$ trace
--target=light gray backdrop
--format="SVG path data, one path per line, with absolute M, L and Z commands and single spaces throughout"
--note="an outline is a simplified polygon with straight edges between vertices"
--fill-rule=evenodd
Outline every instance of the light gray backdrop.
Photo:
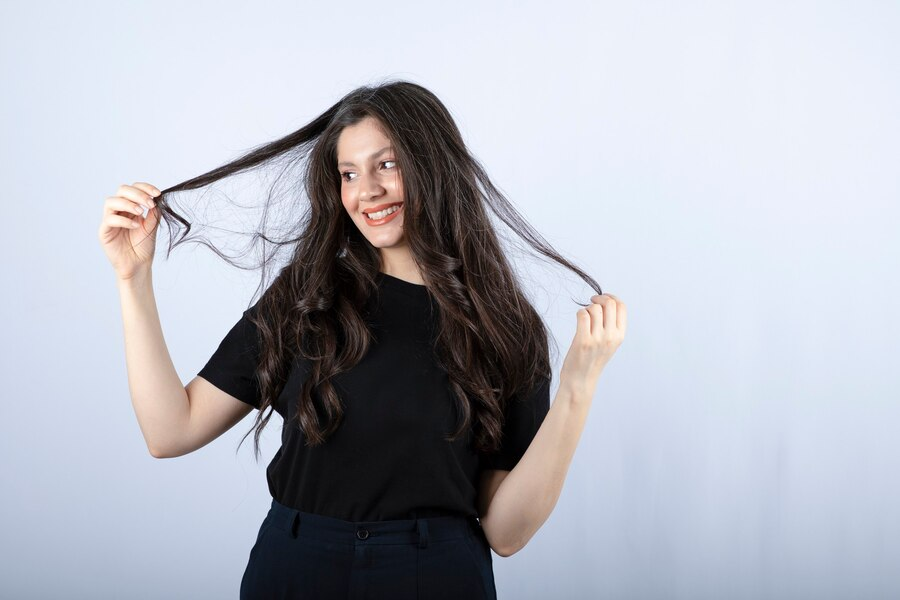
M 162 188 L 220 165 L 251 147 L 297 129 L 355 86 L 391 77 L 411 79 L 433 90 L 450 108 L 471 147 L 500 187 L 548 239 L 629 305 L 629 334 L 600 381 L 587 424 L 556 510 L 526 548 L 508 559 L 493 556 L 500 598 L 890 598 L 900 594 L 900 505 L 898 421 L 898 224 L 900 9 L 893 2 L 550 2 L 346 2 L 335 3 L 7 2 L 0 4 L 2 251 L 4 328 L 0 596 L 7 598 L 235 598 L 248 552 L 269 503 L 264 468 L 279 445 L 280 418 L 267 427 L 262 462 L 254 463 L 249 439 L 235 458 L 234 450 L 251 417 L 197 453 L 171 460 L 154 460 L 144 444 L 128 395 L 119 301 L 112 271 L 96 239 L 104 199 L 123 183 L 147 180 Z M 155 287 L 168 348 L 185 383 L 194 376 L 253 295 L 257 274 L 238 273 L 201 246 L 186 246 L 167 260 L 157 250 Z M 562 269 L 536 264 L 528 280 L 559 344 L 554 378 L 575 329 L 573 294 L 588 296 L 587 286 Z

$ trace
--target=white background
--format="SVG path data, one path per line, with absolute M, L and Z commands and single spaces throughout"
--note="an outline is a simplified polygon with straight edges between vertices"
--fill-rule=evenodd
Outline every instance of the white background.
M 893 2 L 345 2 L 118 2 L 3 2 L 0 6 L 0 171 L 4 325 L 0 519 L 0 596 L 12 598 L 235 598 L 248 553 L 270 501 L 263 469 L 278 447 L 281 421 L 273 418 L 264 434 L 263 461 L 253 462 L 251 437 L 233 453 L 251 418 L 192 455 L 157 461 L 147 451 L 128 395 L 118 290 L 96 237 L 104 199 L 121 184 L 147 180 L 162 189 L 225 163 L 249 148 L 300 128 L 355 86 L 399 77 L 432 89 L 450 109 L 470 146 L 497 184 L 540 232 L 628 305 L 629 333 L 601 379 L 557 509 L 526 547 L 510 558 L 492 557 L 500 598 L 887 598 L 900 596 L 900 444 L 894 436 L 898 426 L 898 221 L 900 10 Z M 200 246 L 182 246 L 167 260 L 160 242 L 153 271 L 156 295 L 169 351 L 185 383 L 196 374 L 254 293 L 257 274 L 239 273 Z M 574 296 L 586 300 L 591 290 L 566 269 L 539 264 L 527 282 L 557 339 L 556 373 L 576 327 Z

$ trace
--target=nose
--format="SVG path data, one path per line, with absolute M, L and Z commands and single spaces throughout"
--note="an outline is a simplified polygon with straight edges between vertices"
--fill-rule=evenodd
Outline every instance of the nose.
M 358 175 L 359 200 L 362 202 L 378 197 L 384 193 L 384 189 L 378 182 L 375 177 L 370 177 L 363 175 Z

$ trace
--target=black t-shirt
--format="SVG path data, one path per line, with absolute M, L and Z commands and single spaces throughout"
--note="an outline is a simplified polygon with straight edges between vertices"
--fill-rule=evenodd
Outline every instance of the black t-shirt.
M 282 444 L 266 469 L 270 495 L 280 503 L 303 511 L 350 521 L 372 521 L 448 515 L 477 515 L 475 499 L 481 469 L 512 469 L 522 457 L 549 410 L 549 379 L 545 378 L 526 398 L 514 397 L 508 405 L 500 452 L 489 454 L 476 453 L 471 447 L 472 430 L 452 443 L 442 438 L 457 428 L 457 409 L 446 372 L 435 363 L 434 344 L 438 305 L 427 288 L 380 272 L 377 276 L 379 295 L 367 320 L 375 339 L 363 359 L 352 369 L 331 379 L 344 405 L 343 422 L 325 443 L 316 447 L 304 446 L 305 437 L 293 419 L 301 385 L 311 372 L 308 359 L 296 359 L 274 409 L 283 417 Z M 246 317 L 257 305 L 252 306 L 232 328 L 198 375 L 237 399 L 259 408 L 260 392 L 255 375 L 259 345 L 256 328 Z

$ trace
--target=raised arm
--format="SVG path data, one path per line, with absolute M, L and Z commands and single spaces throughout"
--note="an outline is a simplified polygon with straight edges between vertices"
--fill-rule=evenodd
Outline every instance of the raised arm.
M 101 226 L 98 235 L 103 248 L 114 268 L 121 302 L 128 381 L 132 404 L 147 447 L 151 455 L 158 458 L 180 456 L 207 444 L 243 418 L 253 408 L 197 377 L 187 388 L 183 385 L 173 364 L 164 339 L 152 285 L 152 261 L 155 243 L 155 233 L 159 218 L 153 198 L 159 195 L 159 190 L 146 182 L 120 186 L 116 195 L 106 198 Z M 142 216 L 144 207 L 148 209 L 146 216 Z

